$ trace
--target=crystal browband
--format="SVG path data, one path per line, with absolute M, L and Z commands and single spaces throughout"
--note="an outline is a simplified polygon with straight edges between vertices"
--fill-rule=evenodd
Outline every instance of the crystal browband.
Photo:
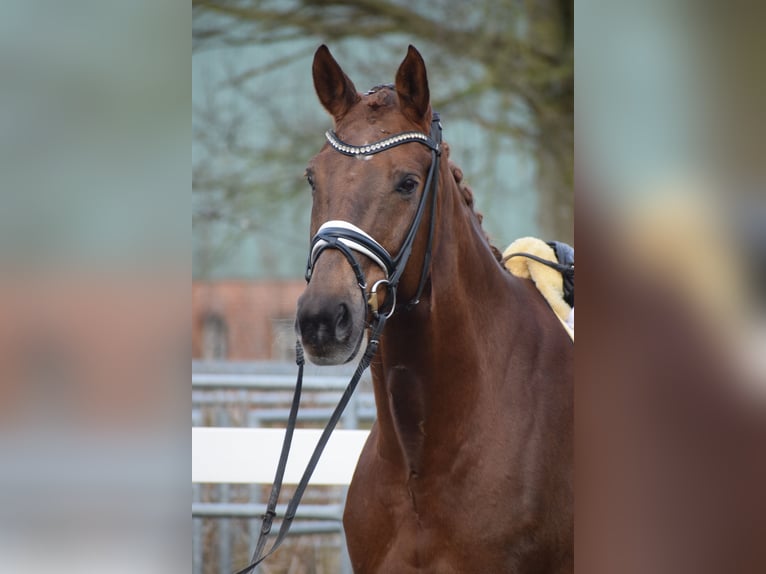
M 367 145 L 359 146 L 348 144 L 340 140 L 332 130 L 328 130 L 325 134 L 328 141 L 333 148 L 341 153 L 349 156 L 372 155 L 399 145 L 412 142 L 422 143 L 434 151 L 439 152 L 439 145 L 431 138 L 425 134 L 420 132 L 405 132 Z

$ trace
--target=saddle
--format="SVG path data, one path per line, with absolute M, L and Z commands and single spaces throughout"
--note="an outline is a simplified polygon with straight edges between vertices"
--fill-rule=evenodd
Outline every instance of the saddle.
M 535 237 L 524 237 L 516 240 L 505 249 L 502 260 L 503 264 L 513 275 L 532 280 L 560 321 L 574 342 L 574 249 L 564 242 L 545 242 Z

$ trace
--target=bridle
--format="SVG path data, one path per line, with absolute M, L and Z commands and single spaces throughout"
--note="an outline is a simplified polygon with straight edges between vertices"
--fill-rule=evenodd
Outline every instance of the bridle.
M 367 145 L 357 146 L 343 142 L 331 129 L 325 135 L 331 147 L 342 154 L 352 157 L 370 156 L 407 143 L 419 143 L 431 149 L 431 163 L 417 209 L 404 240 L 396 256 L 391 256 L 387 250 L 370 235 L 353 224 L 342 220 L 332 220 L 322 224 L 312 239 L 305 276 L 307 283 L 311 278 L 313 269 L 320 255 L 327 249 L 337 249 L 345 256 L 353 271 L 365 302 L 370 306 L 373 315 L 382 312 L 390 317 L 396 308 L 396 292 L 399 281 L 405 269 L 427 205 L 430 201 L 430 219 L 427 244 L 419 284 L 414 298 L 404 305 L 408 310 L 418 304 L 428 276 L 432 248 L 441 146 L 442 130 L 439 114 L 433 112 L 430 136 L 420 132 L 404 132 Z M 384 279 L 378 280 L 367 294 L 368 283 L 354 252 L 363 254 L 373 261 L 384 272 Z M 377 300 L 377 290 L 380 285 L 387 285 L 387 301 L 380 305 Z
M 320 254 L 327 249 L 337 249 L 345 256 L 355 275 L 363 297 L 372 314 L 368 343 L 357 367 L 338 404 L 330 417 L 288 505 L 276 539 L 269 550 L 264 553 L 266 541 L 276 514 L 276 508 L 296 423 L 301 394 L 304 363 L 303 351 L 300 341 L 296 341 L 296 359 L 298 374 L 284 439 L 274 481 L 251 563 L 235 574 L 248 574 L 279 547 L 287 535 L 304 492 L 329 438 L 347 405 L 363 373 L 369 365 L 378 347 L 381 334 L 386 321 L 398 307 L 396 303 L 396 290 L 412 251 L 413 244 L 428 203 L 431 215 L 427 243 L 420 280 L 415 296 L 403 308 L 410 309 L 418 304 L 428 277 L 432 249 L 442 134 L 442 129 L 438 113 L 433 112 L 430 136 L 420 132 L 406 132 L 363 146 L 350 145 L 340 140 L 333 131 L 327 131 L 325 135 L 332 148 L 347 156 L 356 157 L 376 154 L 406 143 L 420 143 L 431 149 L 431 163 L 415 215 L 397 255 L 392 257 L 386 249 L 370 235 L 351 223 L 339 220 L 328 221 L 322 225 L 312 239 L 305 277 L 308 283 Z M 375 282 L 368 295 L 366 278 L 354 252 L 365 255 L 383 270 L 385 277 Z M 377 299 L 377 290 L 380 285 L 387 285 L 386 301 L 381 306 Z

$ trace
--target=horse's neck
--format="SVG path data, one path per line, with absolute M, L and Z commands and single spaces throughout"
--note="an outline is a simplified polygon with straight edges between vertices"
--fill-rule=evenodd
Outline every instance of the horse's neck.
M 383 456 L 393 459 L 404 457 L 404 462 L 415 475 L 419 472 L 426 440 L 458 440 L 458 435 L 470 424 L 469 415 L 491 391 L 481 385 L 482 371 L 504 354 L 498 350 L 512 344 L 510 327 L 512 310 L 508 307 L 519 287 L 509 275 L 503 271 L 487 247 L 474 216 L 468 212 L 455 193 L 452 202 L 441 209 L 451 210 L 452 222 L 440 225 L 433 256 L 430 291 L 413 311 L 394 314 L 386 326 L 377 360 L 372 367 L 378 413 L 380 446 Z M 442 221 L 449 214 L 441 213 Z

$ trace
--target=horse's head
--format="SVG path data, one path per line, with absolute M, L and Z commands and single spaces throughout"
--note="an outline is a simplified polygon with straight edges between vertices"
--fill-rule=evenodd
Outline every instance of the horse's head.
M 438 145 L 429 136 L 432 117 L 425 63 L 412 45 L 397 72 L 394 86 L 378 86 L 363 95 L 359 93 L 324 45 L 316 51 L 313 64 L 313 79 L 319 100 L 334 119 L 334 131 L 327 134 L 328 142 L 310 162 L 306 174 L 313 196 L 311 223 L 312 249 L 307 276 L 311 280 L 298 302 L 296 328 L 308 357 L 316 364 L 338 364 L 352 360 L 360 345 L 369 313 L 367 297 L 378 281 L 390 311 L 397 282 L 400 300 L 410 300 L 422 287 L 431 216 L 425 208 L 426 184 L 432 163 L 437 165 Z M 412 255 L 410 265 L 405 266 L 410 248 Z M 434 186 L 438 179 L 438 173 L 432 173 Z

